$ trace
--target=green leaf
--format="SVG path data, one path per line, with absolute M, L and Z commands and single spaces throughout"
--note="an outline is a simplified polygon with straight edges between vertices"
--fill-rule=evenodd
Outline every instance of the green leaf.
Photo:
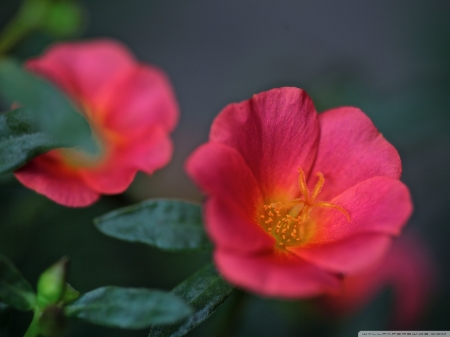
M 80 296 L 80 292 L 75 289 L 68 283 L 66 283 L 65 286 L 64 292 L 62 297 L 61 300 L 64 304 L 67 304 L 74 301 L 75 300 Z
M 30 114 L 22 109 L 17 109 L 6 113 L 0 114 L 0 174 L 15 170 L 26 163 L 31 159 L 52 149 L 62 145 L 47 135 L 40 131 L 36 121 L 30 118 Z
M 148 200 L 135 205 L 116 210 L 94 220 L 97 228 L 103 233 L 112 237 L 127 241 L 144 243 L 164 250 L 175 251 L 198 250 L 211 250 L 211 244 L 204 231 L 200 205 L 182 201 L 172 200 L 156 199 L 154 200 Z
M 150 331 L 149 337 L 164 337 L 168 336 L 173 337 L 182 336 L 210 317 L 221 304 L 231 295 L 235 288 L 224 281 L 217 273 L 213 265 L 209 264 L 173 289 L 173 293 L 186 301 L 194 309 L 194 313 L 186 319 L 173 325 L 161 326 L 153 326 Z
M 33 309 L 35 302 L 35 295 L 30 285 L 12 263 L 11 261 L 4 256 L 0 255 L 0 299 L 5 303 L 17 309 L 26 311 Z
M 2 59 L 0 62 L 0 95 L 10 104 L 17 104 L 22 107 L 26 107 L 30 113 L 29 118 L 34 120 L 39 130 L 48 135 L 55 141 L 71 146 L 80 145 L 85 150 L 92 153 L 97 149 L 96 145 L 91 137 L 90 128 L 88 123 L 67 98 L 56 88 L 50 83 L 27 72 L 18 64 L 14 61 L 9 59 Z
M 83 295 L 73 303 L 66 306 L 66 314 L 71 317 L 80 319 L 95 324 L 111 327 L 130 329 L 139 329 L 146 328 L 154 324 L 166 324 L 173 323 L 190 315 L 192 311 L 183 301 L 173 294 L 157 290 L 153 290 L 136 288 L 124 288 L 109 286 L 96 289 Z

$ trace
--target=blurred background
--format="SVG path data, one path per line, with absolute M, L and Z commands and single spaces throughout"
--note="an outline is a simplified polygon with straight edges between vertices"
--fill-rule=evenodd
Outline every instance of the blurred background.
M 71 261 L 69 282 L 81 292 L 108 285 L 170 289 L 202 266 L 211 257 L 199 253 L 183 255 L 164 253 L 143 245 L 127 243 L 103 236 L 93 226 L 92 219 L 109 211 L 151 197 L 172 197 L 201 201 L 201 195 L 184 173 L 183 166 L 188 155 L 200 144 L 206 142 L 212 120 L 226 104 L 250 98 L 254 94 L 274 87 L 293 86 L 304 88 L 312 97 L 318 111 L 344 105 L 359 106 L 373 121 L 386 138 L 399 150 L 403 163 L 403 180 L 411 189 L 415 210 L 405 232 L 413 231 L 427 245 L 435 264 L 439 281 L 433 285 L 435 291 L 416 328 L 422 330 L 450 330 L 450 192 L 450 2 L 445 0 L 309 1 L 280 0 L 276 1 L 258 0 L 198 1 L 180 0 L 83 0 L 84 28 L 74 39 L 108 37 L 120 40 L 129 46 L 139 60 L 158 66 L 168 73 L 175 88 L 181 111 L 181 118 L 174 134 L 175 151 L 171 164 L 150 177 L 140 175 L 124 195 L 104 198 L 93 206 L 83 209 L 70 209 L 59 206 L 18 184 L 12 176 L 0 176 L 0 253 L 9 256 L 33 285 L 42 271 L 65 254 Z M 387 330 L 392 313 L 393 293 L 388 289 L 379 293 L 370 303 L 355 314 L 342 317 L 326 317 L 308 302 L 280 301 L 250 296 L 243 301 L 236 295 L 228 300 L 211 319 L 192 331 L 187 336 L 215 336 L 226 330 L 231 336 L 356 336 L 359 330 Z M 13 56 L 21 60 L 40 54 L 56 38 L 44 32 L 29 37 L 14 50 Z M 67 337 L 87 336 L 147 336 L 148 331 L 120 331 L 74 322 Z M 9 333 L 1 327 L 0 336 L 21 336 L 32 316 L 12 311 L 1 313 L 0 323 L 10 318 Z M 14 14 L 21 3 L 16 0 L 0 0 L 0 29 Z M 235 316 L 230 324 L 230 313 Z

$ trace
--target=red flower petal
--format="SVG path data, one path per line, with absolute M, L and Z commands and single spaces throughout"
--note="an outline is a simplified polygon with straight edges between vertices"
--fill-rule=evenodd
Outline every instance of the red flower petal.
M 187 172 L 200 186 L 206 193 L 213 194 L 214 198 L 210 199 L 205 206 L 205 217 L 208 223 L 207 230 L 214 242 L 218 245 L 239 250 L 249 250 L 272 249 L 274 243 L 273 238 L 266 234 L 255 220 L 257 207 L 262 205 L 262 197 L 252 173 L 240 154 L 234 149 L 226 145 L 215 143 L 209 143 L 197 149 L 189 158 L 186 165 Z
M 123 192 L 132 182 L 138 170 L 151 174 L 157 169 L 163 167 L 169 162 L 173 150 L 171 141 L 162 127 L 156 127 L 147 134 L 143 135 L 139 138 L 133 140 L 132 144 L 126 144 L 112 149 L 113 153 L 109 155 L 109 159 L 100 166 L 93 168 L 80 169 L 79 173 L 87 185 L 94 190 L 104 194 L 115 194 Z
M 35 191 L 46 196 L 50 199 L 62 205 L 73 207 L 81 207 L 89 205 L 93 203 L 99 198 L 99 194 L 94 191 L 88 186 L 84 182 L 77 172 L 68 168 L 52 158 L 50 154 L 46 154 L 34 159 L 26 165 L 15 172 L 15 176 L 22 184 Z
M 347 190 L 330 201 L 333 203 L 339 205 L 348 211 L 352 220 L 349 223 L 346 218 L 341 212 L 331 209 L 320 208 L 315 211 L 314 220 L 317 224 L 317 233 L 310 239 L 309 244 L 323 244 L 337 241 L 359 233 L 381 233 L 389 235 L 398 235 L 412 212 L 412 204 L 408 188 L 399 180 L 386 177 L 373 177 L 362 182 Z
M 158 69 L 148 66 L 141 65 L 134 68 L 124 73 L 108 86 L 108 90 L 103 92 L 102 102 L 98 104 L 100 110 L 107 112 L 104 123 L 107 127 L 121 132 L 134 133 L 137 129 L 153 127 L 156 124 L 165 128 L 165 130 L 170 131 L 174 128 L 178 118 L 178 107 L 169 81 L 164 73 Z
M 205 218 L 208 224 L 207 231 L 209 235 L 217 247 L 229 249 L 238 252 L 256 253 L 257 252 L 272 252 L 275 242 L 273 238 L 265 233 L 245 211 L 236 203 L 224 198 L 210 198 L 205 204 Z
M 82 105 L 88 103 L 91 109 L 96 107 L 95 103 L 104 88 L 108 86 L 114 79 L 135 66 L 135 61 L 130 52 L 122 45 L 111 40 L 97 40 L 93 41 L 88 41 L 57 44 L 49 49 L 44 56 L 27 62 L 26 67 L 34 73 L 38 74 L 54 83 L 64 91 L 68 93 L 74 100 Z
M 390 254 L 387 255 L 386 262 L 386 266 L 380 265 L 378 267 L 387 269 L 386 273 L 388 281 L 393 287 L 396 294 L 395 299 L 396 303 L 394 316 L 392 320 L 392 324 L 394 329 L 417 327 L 419 320 L 426 310 L 432 295 L 438 284 L 438 267 L 435 262 L 428 249 L 420 239 L 410 235 L 400 239 L 394 246 Z
M 290 191 L 292 195 L 298 194 L 298 188 L 291 178 L 297 176 L 297 170 L 299 166 L 308 173 L 315 157 L 319 134 L 319 128 L 316 111 L 310 98 L 303 90 L 295 88 L 280 88 L 254 95 L 252 99 L 239 103 L 228 105 L 216 118 L 211 128 L 210 141 L 224 143 L 236 149 L 242 156 L 253 173 L 264 197 L 276 194 L 281 190 L 285 193 Z
M 292 249 L 295 254 L 309 262 L 321 268 L 336 272 L 348 274 L 357 272 L 376 262 L 384 255 L 391 245 L 392 237 L 382 234 L 359 234 L 339 241 L 324 245 L 312 245 L 306 248 Z
M 406 235 L 395 242 L 391 249 L 382 260 L 359 274 L 345 278 L 343 282 L 343 287 L 340 292 L 320 298 L 320 304 L 331 313 L 338 315 L 350 314 L 359 310 L 371 300 L 385 287 L 392 287 L 394 291 L 394 316 L 392 320 L 394 329 L 406 329 L 417 328 L 417 324 L 425 310 L 436 283 L 436 266 L 427 249 L 419 238 L 410 235 Z
M 384 139 L 368 117 L 357 108 L 349 107 L 343 107 L 327 111 L 319 115 L 321 134 L 317 157 L 312 172 L 323 172 L 326 182 L 320 195 L 321 199 L 328 200 L 356 184 L 374 176 L 384 176 L 399 179 L 401 172 L 401 163 L 398 153 L 394 147 Z
M 217 249 L 214 255 L 216 265 L 221 274 L 228 280 L 234 284 L 245 289 L 249 289 L 262 295 L 289 298 L 301 298 L 314 296 L 322 293 L 333 292 L 337 290 L 340 285 L 340 280 L 336 275 L 324 271 L 318 268 L 313 265 L 299 259 L 290 259 L 285 256 L 275 256 L 274 254 L 240 255 L 230 251 Z

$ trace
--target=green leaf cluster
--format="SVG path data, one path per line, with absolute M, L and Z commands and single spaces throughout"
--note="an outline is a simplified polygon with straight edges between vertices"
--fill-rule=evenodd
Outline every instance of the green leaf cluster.
M 20 273 L 6 257 L 0 256 L 0 301 L 19 310 L 32 310 L 36 313 L 26 336 L 35 336 L 39 333 L 47 336 L 58 336 L 66 330 L 68 318 L 83 320 L 90 323 L 116 328 L 133 329 L 151 328 L 150 336 L 182 336 L 212 315 L 215 311 L 233 292 L 234 288 L 223 280 L 211 263 L 207 265 L 189 278 L 181 283 L 170 292 L 137 288 L 124 288 L 112 286 L 102 287 L 81 295 L 67 283 L 68 259 L 63 258 L 43 272 L 37 282 L 37 295 Z M 112 212 L 96 219 L 96 227 L 111 236 L 128 241 L 139 242 L 170 251 L 208 251 L 211 247 L 203 229 L 200 206 L 189 202 L 162 199 L 148 201 Z
M 34 310 L 34 318 L 25 336 L 30 337 L 41 335 L 48 336 L 59 336 L 67 329 L 67 318 L 73 318 L 104 326 L 128 329 L 140 329 L 149 327 L 156 324 L 168 324 L 177 322 L 192 314 L 192 310 L 188 304 L 176 294 L 162 291 L 137 288 L 125 288 L 112 286 L 99 288 L 80 296 L 78 292 L 66 282 L 68 261 L 65 257 L 43 272 L 38 281 L 36 295 L 30 285 L 7 257 L 0 255 L 0 301 L 19 310 L 28 311 Z
M 143 243 L 163 250 L 176 252 L 183 251 L 209 251 L 212 247 L 206 235 L 202 218 L 200 205 L 184 201 L 164 199 L 153 199 L 131 206 L 116 210 L 94 220 L 97 228 L 103 233 L 109 236 L 126 241 Z M 193 308 L 193 312 L 189 317 L 174 324 L 164 325 L 155 324 L 151 329 L 149 337 L 176 337 L 184 335 L 211 316 L 215 311 L 233 292 L 234 288 L 222 279 L 212 264 L 209 264 L 173 289 L 172 293 L 180 297 Z

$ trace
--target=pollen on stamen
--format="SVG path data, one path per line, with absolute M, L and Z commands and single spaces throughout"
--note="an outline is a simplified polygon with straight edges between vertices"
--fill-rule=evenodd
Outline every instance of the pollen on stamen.
M 279 202 L 273 202 L 263 205 L 261 214 L 259 214 L 260 220 L 260 224 L 264 230 L 274 237 L 278 246 L 292 246 L 299 245 L 306 237 L 311 235 L 310 225 L 313 223 L 310 219 L 310 214 L 313 208 L 328 208 L 332 210 L 341 212 L 346 217 L 348 221 L 351 221 L 350 216 L 346 209 L 338 205 L 325 201 L 315 201 L 321 192 L 325 182 L 325 177 L 321 172 L 316 173 L 317 181 L 311 193 L 308 188 L 307 175 L 300 167 L 299 170 L 298 185 L 300 192 L 300 197 L 285 203 Z

